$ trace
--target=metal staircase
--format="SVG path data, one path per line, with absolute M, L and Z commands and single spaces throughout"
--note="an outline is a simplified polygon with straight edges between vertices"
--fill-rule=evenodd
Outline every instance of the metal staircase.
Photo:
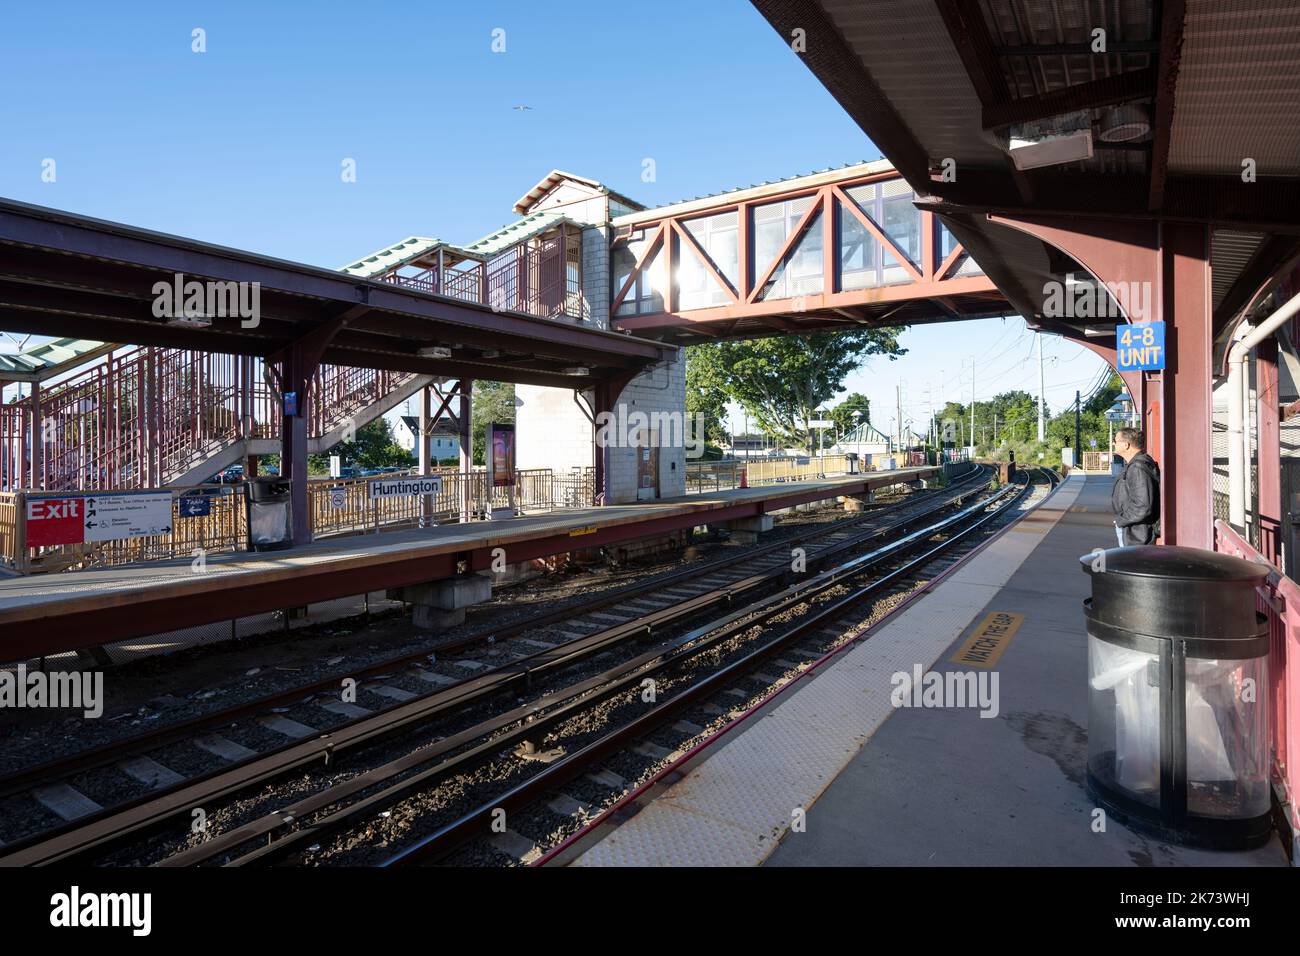
M 31 375 L 30 393 L 0 405 L 0 491 L 32 486 L 48 490 L 92 490 L 198 484 L 247 455 L 279 452 L 281 399 L 261 359 L 177 349 L 107 346 L 86 352 L 89 360 L 48 382 Z M 429 376 L 323 365 L 310 384 L 309 452 L 322 453 L 431 382 Z

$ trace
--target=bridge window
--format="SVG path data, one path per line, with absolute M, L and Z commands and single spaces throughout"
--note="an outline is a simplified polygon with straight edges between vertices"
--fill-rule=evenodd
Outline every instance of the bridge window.
M 938 256 L 939 262 L 944 261 L 952 252 L 958 244 L 957 239 L 942 221 L 936 217 L 936 221 L 938 225 L 937 235 L 938 249 Z
M 840 217 L 840 231 L 839 238 L 841 290 L 848 291 L 879 286 L 880 245 L 875 238 L 851 212 L 843 212 Z M 874 192 L 874 185 L 849 189 L 850 196 L 861 205 L 865 197 L 868 202 Z
M 664 277 L 664 258 L 660 247 L 646 264 L 616 311 L 616 315 L 659 312 L 663 311 L 665 282 Z M 654 233 L 641 230 L 632 235 L 631 241 L 616 245 L 613 256 L 614 294 L 621 290 L 634 271 L 637 262 Z
M 959 244 L 954 234 L 936 216 L 936 239 L 937 247 L 936 268 L 942 265 Z M 946 277 L 951 277 L 983 274 L 983 271 L 971 256 L 963 250 L 956 262 L 947 272 Z
M 841 288 L 845 291 L 876 287 L 882 284 L 880 274 L 882 250 L 879 242 L 851 212 L 845 211 L 840 218 Z M 879 202 L 878 187 L 872 184 L 848 188 L 846 192 L 863 213 L 875 222 L 879 222 Z
M 821 213 L 815 215 L 796 244 L 773 273 L 759 298 L 765 300 L 821 293 L 823 289 L 823 253 Z M 793 232 L 813 204 L 812 196 L 799 199 L 758 206 L 754 210 L 755 274 L 760 277 L 775 257 L 779 255 L 789 235 Z
M 737 213 L 731 212 L 683 222 L 684 228 L 706 254 L 711 265 L 730 285 L 733 291 L 738 287 L 739 275 Z M 678 308 L 683 311 L 731 303 L 731 298 L 710 274 L 689 243 L 679 243 L 676 276 L 678 284 Z
M 849 188 L 845 191 L 857 206 L 913 265 L 919 266 L 922 260 L 921 215 L 913 204 L 914 194 L 904 181 L 892 181 L 879 184 L 867 184 Z M 850 211 L 841 214 L 840 249 L 842 276 L 841 285 L 844 290 L 869 288 L 911 281 L 911 277 L 894 251 L 877 240 Z
M 886 235 L 910 261 L 914 265 L 921 263 L 921 228 L 920 213 L 913 204 L 915 194 L 902 180 L 881 183 L 881 214 L 877 221 Z M 885 251 L 883 265 L 883 284 L 891 284 L 910 281 L 910 275 L 891 252 Z

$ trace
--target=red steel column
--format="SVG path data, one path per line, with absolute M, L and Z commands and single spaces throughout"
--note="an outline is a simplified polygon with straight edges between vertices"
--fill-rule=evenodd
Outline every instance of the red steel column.
M 602 506 L 606 499 L 606 483 L 608 471 L 608 443 L 603 444 L 598 441 L 603 413 L 611 413 L 613 402 L 610 383 L 600 382 L 594 386 L 593 430 L 592 437 L 593 445 L 594 487 L 595 505 Z
M 1161 228 L 1160 314 L 1166 324 L 1166 365 L 1162 378 L 1161 466 L 1162 474 L 1162 538 L 1163 544 L 1213 548 L 1212 467 L 1212 296 L 1209 253 L 1209 228 L 1203 225 L 1163 223 Z
M 1282 518 L 1280 432 L 1280 394 L 1278 380 L 1278 343 L 1276 338 L 1269 338 L 1257 347 L 1257 382 L 1258 504 L 1259 550 L 1267 559 L 1280 569 L 1282 557 Z
M 289 349 L 284 360 L 282 379 L 284 396 L 293 391 L 296 397 L 294 413 L 289 415 L 283 403 L 281 409 L 281 475 L 291 482 L 291 535 L 294 546 L 304 545 L 311 542 L 307 463 L 308 387 L 309 375 L 306 371 L 302 345 L 295 342 Z
M 428 385 L 417 392 L 419 407 L 418 426 L 419 432 L 416 442 L 416 452 L 418 463 L 418 473 L 423 476 L 430 475 L 432 470 L 430 441 L 433 424 L 430 418 L 431 389 Z M 431 496 L 421 494 L 419 502 L 419 527 L 430 526 L 433 506 L 433 500 Z
M 33 382 L 31 389 L 31 453 L 30 457 L 31 475 L 29 488 L 39 490 L 44 488 L 44 426 L 41 402 L 41 386 L 39 382 Z
M 461 507 L 461 523 L 469 522 L 472 515 L 473 471 L 472 397 L 473 380 L 459 381 L 456 387 L 461 396 L 459 420 L 460 472 L 462 476 Z M 490 450 L 485 450 L 485 454 L 490 454 Z

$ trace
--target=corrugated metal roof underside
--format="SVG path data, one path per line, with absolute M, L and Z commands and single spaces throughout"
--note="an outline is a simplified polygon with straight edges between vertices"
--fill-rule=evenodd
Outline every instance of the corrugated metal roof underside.
M 69 338 L 59 338 L 33 346 L 18 353 L 0 354 L 0 374 L 38 375 L 76 363 L 84 357 L 93 353 L 99 353 L 110 347 L 101 341 Z
M 995 45 L 1009 47 L 1072 44 L 1092 45 L 1094 28 L 1104 29 L 1107 42 L 1150 42 L 1154 39 L 1149 0 L 1119 0 L 1095 4 L 1088 0 L 983 0 L 981 6 L 989 36 Z M 1154 66 L 1156 55 L 1151 52 L 1123 52 L 1091 53 L 1062 55 L 1010 55 L 999 58 L 1007 88 L 1013 99 L 1034 97 L 1122 73 Z M 1142 152 L 1105 149 L 1095 141 L 1096 151 L 1092 159 L 1063 165 L 1062 170 L 1078 169 L 1106 173 L 1145 173 L 1148 157 Z M 1106 110 L 1090 110 L 1094 124 L 1103 122 Z
M 1211 262 L 1213 307 L 1217 308 L 1266 237 L 1264 234 L 1219 229 L 1215 231 L 1212 239 Z
M 972 117 L 977 128 L 982 109 L 934 0 L 822 0 L 822 5 L 906 125 L 912 130 L 930 157 L 955 159 L 959 165 L 967 164 L 978 167 L 1006 167 L 1005 154 L 982 136 L 972 135 Z M 907 30 L 880 29 L 880 23 L 907 24 Z M 936 77 L 953 76 L 953 83 L 936 82 Z
M 1193 174 L 1241 174 L 1243 159 L 1254 159 L 1259 178 L 1300 174 L 1300 70 L 1300 20 L 1294 0 L 1271 0 L 1251 3 L 1248 10 L 1223 0 L 1188 0 L 1185 24 L 1185 36 L 1178 76 L 1169 161 L 1170 171 Z M 1250 143 L 1249 155 L 1243 155 L 1242 143 Z

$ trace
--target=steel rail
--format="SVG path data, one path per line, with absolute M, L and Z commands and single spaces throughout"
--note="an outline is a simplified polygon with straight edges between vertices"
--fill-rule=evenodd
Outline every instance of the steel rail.
M 92 850 L 116 844 L 130 836 L 154 831 L 193 807 L 221 799 L 319 761 L 328 764 L 344 752 L 377 741 L 444 712 L 461 709 L 596 654 L 616 644 L 650 634 L 654 628 L 686 620 L 720 603 L 727 603 L 791 572 L 783 569 L 759 573 L 664 609 L 535 654 L 530 654 L 479 675 L 380 712 L 346 722 L 317 737 L 292 743 L 181 783 L 165 791 L 156 791 L 6 847 L 0 865 L 42 865 L 79 858 Z M 891 523 L 867 531 L 809 556 L 811 561 L 822 563 L 839 553 L 909 525 L 966 498 L 977 489 L 963 481 L 944 490 L 960 493 L 925 502 L 931 506 L 916 513 L 901 514 Z M 757 552 L 747 552 L 721 563 L 732 564 L 755 558 Z M 760 552 L 791 546 L 790 538 Z M 841 522 L 820 532 L 824 534 L 844 528 Z M 292 700 L 301 697 L 301 688 L 287 693 Z M 699 568 L 691 568 L 690 576 L 699 576 Z M 567 608 L 562 615 L 571 616 L 575 609 Z M 663 581 L 645 587 L 662 588 Z
M 1033 484 L 1027 481 L 1022 491 L 993 512 L 893 571 L 847 595 L 832 602 L 723 668 L 707 675 L 678 694 L 653 706 L 650 710 L 580 750 L 558 760 L 497 798 L 481 805 L 462 817 L 388 858 L 381 866 L 409 865 L 445 854 L 473 835 L 470 830 L 491 820 L 493 811 L 499 808 L 509 811 L 530 805 L 538 795 L 575 776 L 588 767 L 653 729 L 685 706 L 718 691 L 775 652 L 831 621 L 899 578 L 928 563 L 962 539 L 1022 501 Z M 781 606 L 770 611 L 767 616 L 783 613 L 789 606 Z M 754 621 L 744 621 L 740 626 L 753 627 Z M 841 583 L 838 578 L 826 587 Z M 793 603 L 803 603 L 797 597 Z
M 654 577 L 649 581 L 616 590 L 593 599 L 547 612 L 504 627 L 489 627 L 453 641 L 381 661 L 306 685 L 300 685 L 225 709 L 205 714 L 106 744 L 0 775 L 0 798 L 22 792 L 35 785 L 111 764 L 124 757 L 187 739 L 200 732 L 319 694 L 336 690 L 341 676 L 362 679 L 425 661 L 431 650 L 444 654 L 487 642 L 511 638 L 537 628 L 557 624 L 688 580 L 695 579 L 837 531 L 857 526 L 879 516 L 878 511 L 818 529 L 811 529 L 775 543 Z M 944 490 L 960 488 L 979 480 L 981 468 L 977 465 Z M 916 499 L 884 505 L 880 510 L 913 505 Z M 939 494 L 937 490 L 925 493 L 926 499 Z
M 227 864 L 242 865 L 283 856 L 293 849 L 428 784 L 464 770 L 519 741 L 540 740 L 545 731 L 597 703 L 638 686 L 642 680 L 704 652 L 754 625 L 783 613 L 818 594 L 893 557 L 989 506 L 987 499 L 955 515 L 798 584 L 757 604 L 732 613 L 607 671 L 490 720 L 300 801 L 280 813 L 270 814 L 163 861 L 166 866 L 193 865 L 230 852 L 258 837 L 269 837 L 275 831 L 474 742 L 482 742 L 315 822 L 303 826 Z M 554 704 L 562 704 L 556 710 L 544 712 Z M 1010 486 L 994 498 L 1011 490 Z

